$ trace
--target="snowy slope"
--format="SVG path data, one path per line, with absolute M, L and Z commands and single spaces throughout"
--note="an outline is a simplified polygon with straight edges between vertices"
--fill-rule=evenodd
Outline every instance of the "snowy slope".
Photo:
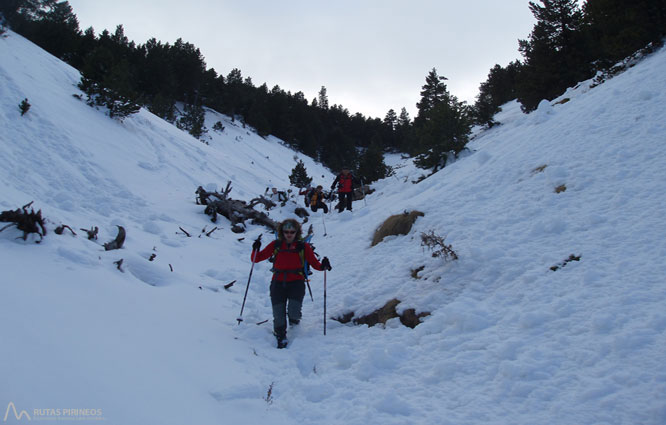
M 0 233 L 0 336 L 0 377 L 0 410 L 11 404 L 39 421 L 57 417 L 62 424 L 104 418 L 108 423 L 441 424 L 666 424 L 666 223 L 664 209 L 666 110 L 666 51 L 662 50 L 623 74 L 591 90 L 586 83 L 564 95 L 567 103 L 545 102 L 529 116 L 510 103 L 498 117 L 502 125 L 482 133 L 469 145 L 474 152 L 420 183 L 412 184 L 422 172 L 398 157 L 386 158 L 397 167 L 396 175 L 374 184 L 376 192 L 355 204 L 353 213 L 312 214 L 317 250 L 330 258 L 334 269 L 326 275 L 328 316 L 369 313 L 394 297 L 403 301 L 398 308 L 432 312 L 413 330 L 393 319 L 384 327 L 352 326 L 329 320 L 323 337 L 323 275 L 316 272 L 311 283 L 316 302 L 304 301 L 304 319 L 287 350 L 275 350 L 270 323 L 254 325 L 271 317 L 268 286 L 270 264 L 256 264 L 241 326 L 236 323 L 250 267 L 250 240 L 267 231 L 252 226 L 241 241 L 225 221 L 211 237 L 197 237 L 204 226 L 214 227 L 193 200 L 197 185 L 219 188 L 233 179 L 233 197 L 250 200 L 270 185 L 286 188 L 295 155 L 274 139 L 264 140 L 211 111 L 206 124 L 224 121 L 224 134 L 212 133 L 207 146 L 143 111 L 119 124 L 75 98 L 78 73 L 13 33 L 0 41 L 0 173 L 3 183 L 0 210 L 14 209 L 33 200 L 49 220 L 49 233 L 41 244 L 14 239 L 21 233 L 11 228 Z M 387 216 L 416 208 L 424 213 L 408 236 L 391 237 L 370 249 L 373 231 Z M 461 259 L 447 264 L 420 246 L 420 233 L 432 230 L 446 238 Z M 61 222 L 77 228 L 100 226 L 99 242 L 51 232 Z M 129 229 L 124 249 L 106 252 L 100 245 L 114 237 L 116 224 Z M 317 183 L 329 186 L 334 176 L 310 159 L 301 157 Z M 296 203 L 270 212 L 275 219 L 290 216 Z M 21 118 L 17 104 L 27 96 L 33 108 Z M 86 415 L 64 415 L 65 408 L 92 409 Z M 582 258 L 552 272 L 573 253 Z M 193 231 L 195 238 L 177 234 L 178 227 Z M 423 266 L 419 279 L 411 278 L 411 270 Z M 228 292 L 221 287 L 235 278 L 238 282 Z M 123 257 L 124 274 L 112 263 Z M 20 422 L 9 412 L 8 423 Z

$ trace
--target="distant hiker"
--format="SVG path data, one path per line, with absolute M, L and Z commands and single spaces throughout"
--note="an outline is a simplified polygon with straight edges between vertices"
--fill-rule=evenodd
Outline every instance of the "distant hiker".
M 324 257 L 321 264 L 317 259 L 310 244 L 302 241 L 302 233 L 300 223 L 293 219 L 288 219 L 279 224 L 277 232 L 278 238 L 270 243 L 260 252 L 261 242 L 258 240 L 254 242 L 252 256 L 257 263 L 270 258 L 273 263 L 270 293 L 273 315 L 274 334 L 277 339 L 277 348 L 284 348 L 287 344 L 287 318 L 290 326 L 298 325 L 302 315 L 301 311 L 303 299 L 305 295 L 305 261 L 315 269 L 320 271 L 332 269 L 328 258 Z
M 309 185 L 306 187 L 301 189 L 298 194 L 304 196 L 304 202 L 306 207 L 310 207 L 310 200 L 312 193 L 314 189 Z
M 310 202 L 311 210 L 314 212 L 321 208 L 323 209 L 325 214 L 328 213 L 328 207 L 325 203 L 325 195 L 323 191 L 323 187 L 319 184 L 313 191 L 310 198 Z
M 278 189 L 274 187 L 272 187 L 270 192 L 269 195 L 269 199 L 274 202 L 280 204 L 284 207 L 288 199 L 287 193 L 283 191 L 278 191 Z M 268 188 L 267 191 L 268 193 Z
M 339 202 L 336 207 L 340 213 L 345 209 L 352 211 L 352 203 L 354 184 L 359 182 L 351 173 L 348 167 L 343 167 L 340 174 L 336 178 L 330 187 L 332 191 L 338 183 Z

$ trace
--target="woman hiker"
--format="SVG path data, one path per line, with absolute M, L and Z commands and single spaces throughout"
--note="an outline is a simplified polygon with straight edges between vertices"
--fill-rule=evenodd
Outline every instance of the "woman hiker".
M 305 294 L 305 283 L 304 260 L 317 271 L 332 270 L 328 257 L 324 257 L 321 263 L 318 261 L 310 244 L 302 241 L 302 233 L 300 223 L 293 219 L 287 219 L 278 225 L 278 237 L 261 250 L 261 242 L 258 240 L 253 243 L 252 257 L 256 263 L 271 258 L 273 265 L 272 270 L 273 274 L 270 289 L 270 293 L 273 315 L 274 334 L 277 339 L 277 348 L 285 348 L 287 344 L 287 319 L 290 326 L 298 325 L 302 316 L 301 312 L 302 304 Z

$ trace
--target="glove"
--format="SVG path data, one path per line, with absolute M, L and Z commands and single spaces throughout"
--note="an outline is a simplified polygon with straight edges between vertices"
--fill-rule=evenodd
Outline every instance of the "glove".
M 321 263 L 323 269 L 328 271 L 332 270 L 329 259 L 326 257 L 324 257 Z
M 261 247 L 261 242 L 258 238 L 256 241 L 254 241 L 252 245 L 253 251 L 259 251 Z

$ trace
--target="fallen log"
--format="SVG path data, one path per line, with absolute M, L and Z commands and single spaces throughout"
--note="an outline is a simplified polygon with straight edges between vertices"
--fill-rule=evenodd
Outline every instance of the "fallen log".
M 229 197 L 231 189 L 231 181 L 229 181 L 223 193 L 211 192 L 205 192 L 205 198 L 207 201 L 206 207 L 204 212 L 211 217 L 211 222 L 216 223 L 218 214 L 222 215 L 232 223 L 231 230 L 236 233 L 242 233 L 245 229 L 245 221 L 250 220 L 252 224 L 258 224 L 268 227 L 272 232 L 277 229 L 278 223 L 273 220 L 265 213 L 257 211 L 253 207 L 260 203 L 266 206 L 266 201 L 273 203 L 262 197 L 253 199 L 249 204 L 244 201 L 239 200 L 235 200 Z

